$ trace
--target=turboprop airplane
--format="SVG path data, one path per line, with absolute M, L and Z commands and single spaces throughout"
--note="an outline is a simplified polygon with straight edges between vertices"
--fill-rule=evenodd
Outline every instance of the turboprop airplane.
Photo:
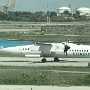
M 42 62 L 46 62 L 46 60 L 47 62 L 46 57 L 54 57 L 54 61 L 56 62 L 60 60 L 57 58 L 67 58 L 72 57 L 70 58 L 74 57 L 78 57 L 81 58 L 86 57 L 90 57 L 90 46 L 88 45 L 81 45 L 83 44 L 78 45 L 73 43 L 64 43 L 66 42 L 60 43 L 39 43 L 39 42 L 35 44 L 27 43 L 13 42 L 5 40 L 0 40 L 0 52 L 3 53 L 13 54 L 20 55 L 25 55 L 23 56 L 31 58 L 34 57 L 32 58 L 39 57 L 44 57 L 42 60 Z M 2 41 L 6 42 L 3 44 Z
M 38 50 L 39 53 L 38 53 L 38 57 L 45 57 L 42 59 L 42 62 L 46 62 L 47 60 L 46 60 L 46 57 L 54 57 L 54 61 L 57 62 L 59 61 L 59 58 L 90 58 L 90 45 L 82 45 L 82 44 L 67 43 L 67 42 L 63 42 L 63 43 L 36 43 L 36 46 L 34 45 L 33 47 L 36 47 L 34 48 L 36 51 Z M 33 55 L 29 54 L 27 55 L 27 57 L 31 57 Z M 35 48 L 37 48 L 36 46 L 39 46 L 37 50 Z M 37 55 L 37 54 L 34 54 L 34 56 Z M 34 51 L 34 50 L 33 50 Z

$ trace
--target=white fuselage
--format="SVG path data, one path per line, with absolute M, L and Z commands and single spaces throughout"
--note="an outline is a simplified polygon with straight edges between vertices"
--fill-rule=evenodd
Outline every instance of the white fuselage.
M 0 50 L 1 54 L 3 52 L 4 53 L 17 54 L 29 54 L 34 51 L 39 51 L 37 49 L 39 48 L 37 47 L 33 47 L 33 45 L 26 45 L 24 46 L 17 46 L 13 47 L 1 48 Z
M 62 44 L 53 44 L 51 48 L 49 47 L 51 46 L 46 46 L 46 45 L 42 47 L 41 46 L 33 45 L 19 46 L 13 47 L 1 48 L 0 50 L 1 54 L 2 52 L 5 53 L 15 54 L 20 55 L 18 54 L 23 55 L 27 57 L 56 57 L 60 58 L 71 57 L 90 57 L 90 46 L 88 45 L 81 45 L 71 44 L 67 44 L 71 47 L 70 48 L 67 52 L 67 57 L 66 54 L 64 52 L 64 45 Z

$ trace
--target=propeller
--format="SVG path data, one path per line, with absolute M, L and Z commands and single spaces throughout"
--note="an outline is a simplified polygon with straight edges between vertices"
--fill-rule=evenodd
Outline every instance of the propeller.
M 66 44 L 68 43 L 67 41 L 64 48 L 64 52 L 66 55 L 67 57 L 67 52 L 70 48 L 71 47 Z

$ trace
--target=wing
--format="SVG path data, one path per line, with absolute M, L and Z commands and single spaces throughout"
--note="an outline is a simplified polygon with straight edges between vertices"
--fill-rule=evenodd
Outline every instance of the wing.
M 40 46 L 39 48 L 39 52 L 40 51 L 43 53 L 51 52 L 50 51 L 52 47 L 52 44 L 48 43 L 43 43 L 37 42 L 39 43 L 35 43 L 35 45 Z
M 59 44 L 46 43 L 42 43 L 38 42 L 38 43 L 35 44 L 39 46 L 40 46 L 39 49 L 39 51 L 43 52 L 41 53 L 45 53 L 58 52 L 63 52 L 64 50 L 64 45 L 59 43 Z

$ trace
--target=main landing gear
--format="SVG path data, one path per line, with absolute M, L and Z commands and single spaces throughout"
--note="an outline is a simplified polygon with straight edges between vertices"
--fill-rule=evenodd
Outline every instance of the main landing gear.
M 54 62 L 59 62 L 59 58 L 57 57 L 55 57 L 54 60 Z M 42 60 L 43 63 L 47 62 L 46 58 L 44 57 Z
M 59 62 L 59 61 L 58 57 L 55 57 L 54 60 L 54 62 Z
M 42 61 L 43 63 L 47 61 L 45 57 L 42 59 Z

